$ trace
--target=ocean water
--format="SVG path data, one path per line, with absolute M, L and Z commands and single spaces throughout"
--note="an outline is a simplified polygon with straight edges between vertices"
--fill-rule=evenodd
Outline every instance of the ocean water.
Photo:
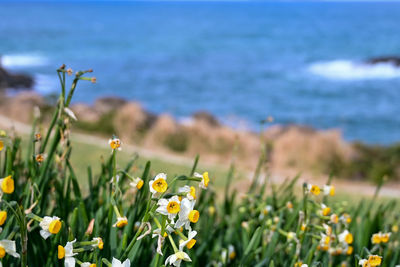
M 92 103 L 97 97 L 114 95 L 139 101 L 149 110 L 156 113 L 167 112 L 182 120 L 197 110 L 207 110 L 227 124 L 256 129 L 259 121 L 270 115 L 280 124 L 306 124 L 320 129 L 335 128 L 341 129 L 345 138 L 370 143 L 389 144 L 400 141 L 400 69 L 389 64 L 367 65 L 362 62 L 371 57 L 386 55 L 400 55 L 400 2 L 183 2 L 12 2 L 0 2 L 0 52 L 5 66 L 14 71 L 30 73 L 36 77 L 36 90 L 44 94 L 59 92 L 55 69 L 63 63 L 75 69 L 93 68 L 98 84 L 81 83 L 74 101 Z

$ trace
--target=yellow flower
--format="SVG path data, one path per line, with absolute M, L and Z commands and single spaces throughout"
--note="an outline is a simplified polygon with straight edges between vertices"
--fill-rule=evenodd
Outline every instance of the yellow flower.
M 2 151 L 4 147 L 4 143 L 1 139 L 0 141 L 0 151 Z
M 307 224 L 303 223 L 302 223 L 301 227 L 301 231 L 305 231 L 307 227 Z
M 120 140 L 121 139 L 115 138 L 111 138 L 113 139 L 109 139 L 109 144 L 113 151 L 114 150 L 116 149 L 121 150 L 121 144 L 122 144 Z
M 320 189 L 317 185 L 308 184 L 307 186 L 308 192 L 309 192 L 317 196 L 319 195 L 321 190 Z
M 293 208 L 293 206 L 292 202 L 288 201 L 286 204 L 286 207 L 290 210 L 294 209 Z
M 368 262 L 371 267 L 379 266 L 380 265 L 382 261 L 382 257 L 377 255 L 370 255 L 368 259 Z
M 392 227 L 392 231 L 395 233 L 396 233 L 400 230 L 399 229 L 398 225 L 393 225 Z
M 10 194 L 14 192 L 14 180 L 13 180 L 11 175 L 8 176 L 2 179 L 0 179 L 1 189 L 3 193 Z
M 5 222 L 7 218 L 7 212 L 5 211 L 0 211 L 0 226 L 2 226 Z

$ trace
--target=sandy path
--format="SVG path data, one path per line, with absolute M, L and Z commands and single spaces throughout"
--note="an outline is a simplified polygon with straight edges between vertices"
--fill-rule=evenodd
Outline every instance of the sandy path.
M 193 158 L 174 154 L 159 150 L 153 150 L 129 144 L 124 144 L 124 149 L 130 153 L 136 152 L 141 155 L 147 158 L 154 158 L 180 165 L 191 165 L 193 162 Z M 351 194 L 370 196 L 374 194 L 376 188 L 373 184 L 363 181 L 335 180 L 334 183 L 337 192 L 345 192 Z M 13 130 L 21 134 L 30 134 L 31 128 L 29 125 L 13 120 L 2 115 L 0 115 L 0 128 L 7 130 Z M 108 141 L 104 138 L 76 132 L 72 134 L 72 138 L 79 142 L 92 145 L 108 148 Z M 383 186 L 380 192 L 380 196 L 389 197 L 400 198 L 400 183 L 391 183 Z M 271 170 L 271 181 L 275 183 L 280 183 L 287 177 L 294 177 L 297 173 L 293 171 L 285 170 Z M 306 182 L 315 183 L 319 185 L 323 185 L 327 178 L 322 176 L 316 177 L 303 172 L 303 173 L 298 183 L 300 185 Z M 243 188 L 247 188 L 249 184 L 249 180 L 252 176 L 251 172 L 247 174 L 248 179 L 243 179 L 237 182 L 234 187 L 243 192 Z M 202 160 L 202 167 L 207 168 L 221 168 L 220 165 Z

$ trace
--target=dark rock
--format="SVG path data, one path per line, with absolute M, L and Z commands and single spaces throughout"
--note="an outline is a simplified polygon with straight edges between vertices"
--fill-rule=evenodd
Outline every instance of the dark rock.
M 382 57 L 378 57 L 369 59 L 365 62 L 368 64 L 373 64 L 386 63 L 390 63 L 398 67 L 400 67 L 400 57 L 396 56 L 386 56 Z
M 96 100 L 94 106 L 95 110 L 101 114 L 110 113 L 108 112 L 114 111 L 122 106 L 127 103 L 127 101 L 121 98 L 117 97 L 103 97 Z
M 193 117 L 195 120 L 204 121 L 210 125 L 211 126 L 220 126 L 220 124 L 218 120 L 212 115 L 209 113 L 205 111 L 200 111 L 193 114 Z
M 0 62 L 0 89 L 13 88 L 18 89 L 22 88 L 29 89 L 33 87 L 34 81 L 32 77 L 24 74 L 13 74 L 9 72 L 1 66 L 1 60 Z

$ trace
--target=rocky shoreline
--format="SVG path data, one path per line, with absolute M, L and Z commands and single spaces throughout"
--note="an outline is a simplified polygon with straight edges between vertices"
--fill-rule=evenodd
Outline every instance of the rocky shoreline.
M 192 156 L 200 154 L 210 161 L 227 164 L 233 157 L 240 166 L 251 169 L 256 166 L 263 147 L 268 155 L 269 167 L 279 169 L 310 170 L 317 174 L 341 173 L 350 170 L 346 175 L 353 178 L 377 180 L 386 173 L 394 179 L 398 179 L 400 175 L 400 169 L 384 165 L 377 170 L 373 169 L 374 177 L 370 177 L 370 171 L 362 172 L 369 165 L 380 166 L 381 162 L 376 163 L 374 158 L 376 153 L 381 157 L 387 153 L 386 148 L 378 151 L 376 147 L 350 143 L 344 140 L 339 130 L 335 129 L 327 130 L 316 130 L 306 126 L 292 125 L 284 126 L 267 124 L 265 130 L 261 133 L 256 133 L 246 130 L 233 129 L 220 123 L 216 118 L 206 112 L 195 113 L 190 119 L 184 122 L 178 122 L 171 116 L 167 114 L 156 115 L 144 110 L 139 103 L 112 97 L 98 98 L 93 105 L 78 103 L 72 104 L 71 109 L 79 120 L 73 125 L 76 129 L 97 135 L 108 136 L 116 134 L 125 142 L 135 144 L 143 147 L 167 152 Z M 47 104 L 45 98 L 32 91 L 23 91 L 12 97 L 2 97 L 0 103 L 0 114 L 21 122 L 29 123 L 32 119 L 34 106 L 38 106 L 42 113 L 42 118 L 44 125 L 50 118 L 51 105 Z M 383 164 L 387 160 L 383 156 Z
M 34 81 L 32 77 L 28 75 L 19 73 L 15 74 L 10 72 L 1 66 L 1 58 L 0 56 L 0 91 L 3 90 L 10 88 L 17 89 L 30 89 L 34 86 Z

